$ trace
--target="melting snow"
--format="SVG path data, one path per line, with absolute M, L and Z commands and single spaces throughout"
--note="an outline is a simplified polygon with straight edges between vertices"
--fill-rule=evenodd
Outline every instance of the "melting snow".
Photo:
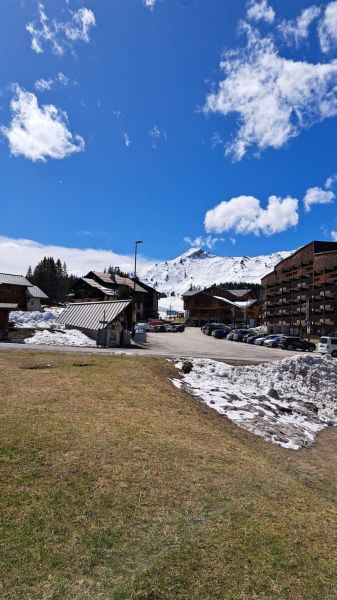
M 329 425 L 337 425 L 337 361 L 328 356 L 324 357 L 311 355 L 286 358 L 280 361 L 256 366 L 233 367 L 217 361 L 205 359 L 189 359 L 194 367 L 189 374 L 182 375 L 183 379 L 172 381 L 178 388 L 182 388 L 196 396 L 209 406 L 227 417 L 238 425 L 278 445 L 295 450 L 312 445 L 318 432 Z M 183 360 L 176 362 L 177 369 L 181 369 Z
M 15 327 L 22 328 L 49 328 L 56 325 L 56 320 L 60 313 L 64 309 L 56 308 L 50 308 L 44 312 L 34 311 L 12 311 L 9 316 L 9 320 L 14 323 Z
M 36 344 L 60 346 L 85 346 L 96 347 L 96 342 L 91 339 L 85 335 L 81 332 L 77 330 L 51 331 L 45 330 L 43 331 L 37 331 L 34 336 L 25 340 L 25 344 Z

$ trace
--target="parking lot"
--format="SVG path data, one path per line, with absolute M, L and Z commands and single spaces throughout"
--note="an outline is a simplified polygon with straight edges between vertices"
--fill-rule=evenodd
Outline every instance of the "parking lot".
M 148 351 L 152 354 L 172 356 L 185 356 L 247 361 L 258 362 L 271 361 L 278 360 L 287 356 L 293 356 L 294 352 L 270 348 L 231 341 L 224 339 L 217 339 L 212 336 L 204 335 L 199 328 L 187 327 L 184 333 L 148 333 Z
M 33 345 L 14 343 L 0 343 L 0 350 L 11 350 L 31 352 L 63 352 L 77 354 L 94 354 L 111 355 L 120 353 L 134 355 L 145 355 L 175 357 L 199 357 L 251 363 L 269 362 L 292 356 L 298 352 L 270 348 L 231 341 L 224 339 L 217 339 L 212 336 L 204 335 L 199 328 L 189 327 L 182 333 L 147 333 L 147 342 L 144 348 L 122 348 L 100 349 L 88 347 Z

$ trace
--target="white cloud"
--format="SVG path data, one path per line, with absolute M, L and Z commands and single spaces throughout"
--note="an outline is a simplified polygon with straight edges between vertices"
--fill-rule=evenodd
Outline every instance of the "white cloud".
M 251 0 L 248 2 L 247 15 L 248 20 L 254 21 L 258 21 L 263 20 L 270 24 L 274 22 L 275 16 L 275 12 L 273 8 L 268 4 L 267 0 Z
M 337 183 L 337 174 L 331 175 L 333 176 L 328 177 L 325 183 L 325 188 L 330 189 Z
M 313 64 L 303 61 L 295 61 L 280 56 L 271 37 L 262 38 L 246 23 L 244 27 L 248 36 L 247 47 L 226 52 L 220 65 L 225 77 L 219 84 L 218 89 L 207 96 L 204 110 L 206 114 L 215 113 L 225 116 L 236 113 L 239 118 L 239 128 L 232 143 L 227 145 L 226 153 L 233 156 L 235 160 L 240 160 L 251 146 L 261 151 L 270 148 L 281 148 L 292 138 L 299 135 L 302 130 L 329 117 L 337 116 L 337 61 L 325 64 Z
M 131 145 L 131 141 L 129 135 L 125 132 L 124 131 L 123 136 L 124 142 L 126 147 L 129 147 Z
M 152 148 L 156 150 L 158 143 L 160 140 L 167 141 L 167 134 L 165 130 L 160 128 L 156 125 L 155 124 L 153 128 L 149 130 L 149 135 L 152 141 Z
M 85 144 L 81 136 L 72 134 L 68 129 L 68 123 L 67 114 L 52 105 L 44 105 L 39 108 L 37 97 L 32 93 L 26 91 L 16 86 L 15 95 L 11 102 L 12 120 L 8 127 L 1 127 L 2 132 L 8 140 L 11 154 L 16 157 L 20 155 L 32 161 L 45 161 L 49 158 L 56 159 L 62 159 L 73 154 L 84 150 Z
M 268 204 L 266 208 L 262 208 L 259 200 L 252 196 L 241 196 L 232 198 L 228 201 L 224 201 L 206 213 L 204 222 L 207 233 L 221 233 L 233 230 L 238 234 L 270 235 L 284 231 L 298 224 L 298 200 L 294 198 L 288 197 L 283 199 L 275 196 L 270 196 L 268 200 Z
M 51 20 L 47 15 L 43 4 L 39 2 L 39 16 L 38 21 L 33 21 L 27 24 L 26 29 L 31 35 L 31 47 L 33 51 L 39 54 L 44 53 L 44 45 L 50 44 L 53 53 L 61 55 L 65 52 L 66 48 L 71 48 L 73 42 L 81 41 L 87 43 L 90 41 L 89 34 L 90 28 L 96 25 L 96 21 L 95 16 L 92 10 L 85 8 L 81 8 L 75 12 L 71 12 L 71 18 L 65 22 L 60 22 L 54 19 Z
M 333 241 L 337 242 L 337 231 L 331 231 L 331 237 Z
M 337 1 L 333 1 L 326 6 L 324 14 L 321 20 L 320 20 L 318 29 L 320 44 L 322 52 L 329 53 L 337 44 Z
M 153 10 L 154 7 L 156 3 L 156 0 L 144 0 L 144 5 L 151 10 Z
M 223 139 L 220 133 L 216 131 L 212 133 L 211 140 L 211 147 L 214 148 L 218 146 L 219 145 L 223 145 Z
M 190 236 L 186 236 L 185 238 L 184 236 L 184 241 L 189 244 L 192 248 L 196 248 L 207 247 L 208 249 L 212 249 L 218 242 L 223 242 L 226 240 L 223 238 L 221 238 L 209 236 L 205 237 L 201 236 L 197 236 L 196 238 L 191 238 Z
M 44 78 L 38 79 L 40 80 L 35 81 L 34 86 L 38 91 L 50 91 L 54 86 L 58 84 L 65 87 L 69 84 L 69 78 L 65 76 L 62 72 L 59 72 L 54 78 L 42 79 Z
M 309 212 L 311 210 L 311 206 L 315 204 L 329 204 L 333 202 L 335 198 L 335 194 L 331 191 L 325 190 L 319 187 L 314 187 L 308 189 L 303 200 L 306 212 Z
M 134 267 L 133 263 L 134 259 L 133 254 L 129 255 L 120 255 L 109 250 L 89 248 L 84 249 L 80 248 L 72 248 L 48 244 L 41 244 L 35 241 L 24 239 L 15 239 L 4 236 L 0 236 L 0 271 L 10 273 L 25 274 L 30 264 L 33 268 L 44 256 L 52 256 L 56 258 L 60 258 L 62 262 L 66 262 L 69 272 L 79 276 L 86 274 L 90 270 L 94 270 L 103 271 L 104 268 L 110 265 L 118 266 L 124 271 L 129 272 L 133 272 Z M 140 254 L 138 261 L 140 272 L 142 268 L 149 266 L 154 263 L 144 259 Z
M 300 42 L 308 38 L 310 26 L 314 20 L 320 16 L 321 12 L 321 8 L 314 5 L 303 10 L 297 19 L 291 20 L 283 20 L 280 24 L 278 28 L 287 43 L 291 44 L 294 43 L 299 47 Z

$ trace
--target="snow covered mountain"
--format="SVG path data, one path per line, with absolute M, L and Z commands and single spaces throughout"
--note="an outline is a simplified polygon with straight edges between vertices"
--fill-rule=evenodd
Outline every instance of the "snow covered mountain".
M 145 269 L 140 272 L 140 279 L 164 293 L 170 295 L 173 291 L 177 297 L 189 289 L 191 285 L 202 288 L 210 286 L 215 283 L 228 282 L 242 282 L 259 283 L 262 277 L 273 269 L 278 262 L 292 253 L 285 251 L 263 256 L 250 257 L 246 256 L 240 257 L 224 257 L 216 256 L 201 249 L 192 248 L 175 259 L 155 264 Z

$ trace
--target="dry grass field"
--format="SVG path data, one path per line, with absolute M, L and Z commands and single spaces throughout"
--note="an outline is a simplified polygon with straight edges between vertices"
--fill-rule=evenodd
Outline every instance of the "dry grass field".
M 0 356 L 1 439 L 1 600 L 168 600 L 283 599 L 331 600 L 337 598 L 337 430 L 331 428 L 321 434 L 315 448 L 295 453 L 272 446 L 235 426 L 173 387 L 170 380 L 176 370 L 164 359 L 119 356 L 108 357 L 2 352 Z

